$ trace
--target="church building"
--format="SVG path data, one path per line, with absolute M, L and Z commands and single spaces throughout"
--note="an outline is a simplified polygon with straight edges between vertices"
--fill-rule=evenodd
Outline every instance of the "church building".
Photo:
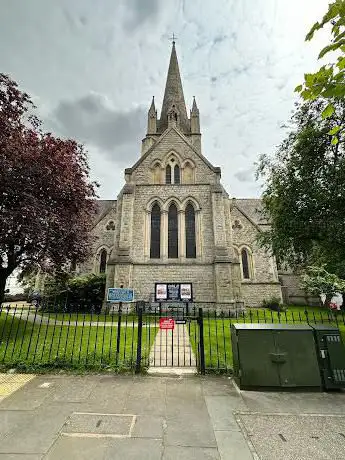
M 263 300 L 273 296 L 281 298 L 281 291 L 275 259 L 257 244 L 257 235 L 267 228 L 268 223 L 260 213 L 261 199 L 233 199 L 223 187 L 221 181 L 221 168 L 212 164 L 207 158 L 207 152 L 202 151 L 202 118 L 195 98 L 188 115 L 185 101 L 175 46 L 173 42 L 162 107 L 159 113 L 153 99 L 147 115 L 147 132 L 142 142 L 141 152 L 136 163 L 124 170 L 125 183 L 116 200 L 99 200 L 97 218 L 92 232 L 95 237 L 92 259 L 81 270 L 107 274 L 107 287 L 129 287 L 134 289 L 136 300 L 154 301 L 155 283 L 193 283 L 193 301 L 209 304 L 211 308 L 229 307 L 240 304 L 247 306 L 260 306 Z

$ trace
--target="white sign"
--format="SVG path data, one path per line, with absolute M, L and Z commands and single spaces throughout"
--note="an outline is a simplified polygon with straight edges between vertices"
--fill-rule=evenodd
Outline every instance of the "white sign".
M 157 301 L 160 300 L 167 300 L 167 284 L 156 284 L 156 296 L 155 296 Z
M 192 286 L 189 282 L 188 284 L 181 284 L 180 287 L 180 296 L 181 300 L 191 300 L 192 298 Z

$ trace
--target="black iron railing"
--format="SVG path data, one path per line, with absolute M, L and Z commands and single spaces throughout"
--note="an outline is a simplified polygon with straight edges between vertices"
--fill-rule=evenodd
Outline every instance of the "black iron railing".
M 215 309 L 215 304 L 195 303 L 187 305 L 148 304 L 137 309 L 133 306 L 111 312 L 87 313 L 83 311 L 67 312 L 59 312 L 59 308 L 41 309 L 28 304 L 24 305 L 5 304 L 0 307 L 0 367 L 6 368 L 15 367 L 23 369 L 65 368 L 86 369 L 134 370 L 139 372 L 150 367 L 196 367 L 200 373 L 209 372 L 230 372 L 232 367 L 231 331 L 230 327 L 232 323 L 259 323 L 326 324 L 338 327 L 345 343 L 345 312 L 313 307 L 290 307 L 286 310 L 277 312 L 264 309 Z M 161 318 L 173 318 L 174 330 L 160 330 Z

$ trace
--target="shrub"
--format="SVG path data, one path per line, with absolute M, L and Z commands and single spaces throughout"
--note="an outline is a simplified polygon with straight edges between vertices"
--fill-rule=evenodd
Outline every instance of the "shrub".
M 268 300 L 264 299 L 262 305 L 265 308 L 267 308 L 273 311 L 277 311 L 278 312 L 287 310 L 286 309 L 286 308 L 282 303 L 279 297 L 273 297 L 272 298 Z
M 58 281 L 57 285 L 57 290 L 51 289 L 49 293 L 42 299 L 41 306 L 43 310 L 66 311 L 94 312 L 98 314 L 101 310 L 104 298 L 106 278 L 104 274 L 99 275 L 91 274 L 79 276 L 69 279 L 65 284 L 63 290 Z

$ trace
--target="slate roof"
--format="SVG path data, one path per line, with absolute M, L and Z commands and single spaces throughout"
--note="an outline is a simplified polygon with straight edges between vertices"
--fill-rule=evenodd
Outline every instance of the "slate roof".
M 249 198 L 249 199 L 245 198 L 241 199 L 242 198 L 236 198 L 235 203 L 237 207 L 255 223 L 260 226 L 263 225 L 270 225 L 267 219 L 261 212 L 263 208 L 262 201 L 261 199 L 253 199 Z
M 97 204 L 96 208 L 96 212 L 94 225 L 101 221 L 104 216 L 108 213 L 110 209 L 116 205 L 116 200 L 96 200 L 96 204 Z

